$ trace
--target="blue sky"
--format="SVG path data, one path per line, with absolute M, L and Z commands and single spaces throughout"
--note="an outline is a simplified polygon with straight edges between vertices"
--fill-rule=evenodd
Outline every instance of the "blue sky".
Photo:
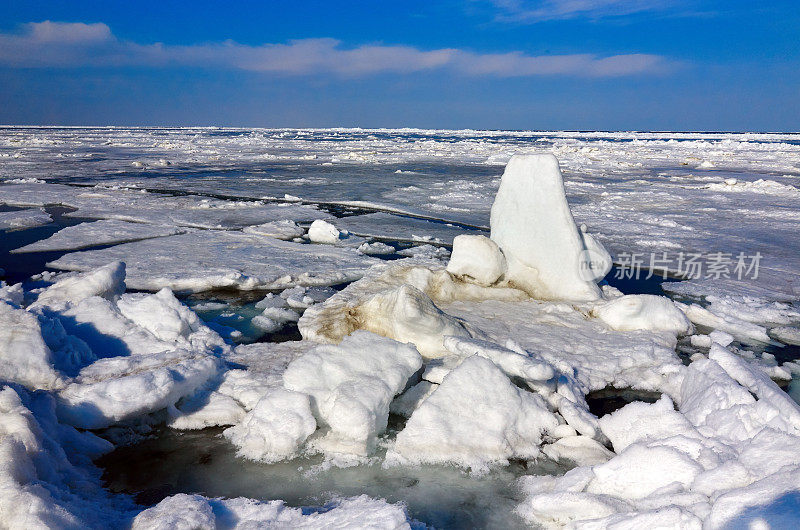
M 800 2 L 789 0 L 762 2 L 679 0 L 514 0 L 321 2 L 317 1 L 207 2 L 27 1 L 7 0 L 0 4 L 0 124 L 134 125 L 329 126 L 544 129 L 733 130 L 800 130 Z

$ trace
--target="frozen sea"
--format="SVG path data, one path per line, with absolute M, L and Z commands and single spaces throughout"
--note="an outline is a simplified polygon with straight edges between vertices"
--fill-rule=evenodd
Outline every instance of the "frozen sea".
M 112 526 L 175 524 L 183 511 L 201 514 L 191 524 L 202 527 L 210 516 L 222 528 L 244 523 L 352 527 L 376 520 L 376 526 L 467 527 L 588 526 L 745 527 L 755 520 L 791 528 L 800 492 L 800 370 L 800 134 L 439 130 L 0 127 L 0 328 L 0 393 L 0 465 L 9 470 L 7 503 L 0 502 L 0 520 L 25 521 L 10 502 L 34 502 L 29 521 L 52 527 L 103 526 L 106 511 Z M 398 433 L 422 428 L 420 400 L 404 413 L 398 401 L 423 387 L 444 396 L 448 374 L 461 371 L 465 395 L 484 378 L 454 367 L 454 345 L 441 362 L 427 358 L 422 345 L 425 324 L 409 336 L 365 322 L 358 328 L 418 345 L 424 367 L 375 367 L 387 389 L 392 412 L 360 451 L 342 441 L 333 416 L 312 406 L 319 430 L 278 459 L 252 457 L 253 438 L 223 433 L 223 427 L 273 433 L 281 421 L 258 408 L 259 398 L 272 395 L 301 418 L 307 407 L 276 391 L 288 366 L 310 355 L 335 322 L 320 321 L 341 303 L 352 309 L 403 283 L 419 289 L 474 345 L 508 376 L 505 402 L 547 412 L 560 429 L 542 419 L 538 457 L 519 448 L 512 426 L 498 434 L 478 421 L 469 437 L 500 436 L 505 453 L 487 461 L 431 460 L 422 448 L 401 450 Z M 691 331 L 611 325 L 597 303 L 521 300 L 506 292 L 478 296 L 472 291 L 445 290 L 405 268 L 442 273 L 457 235 L 489 235 L 492 206 L 505 166 L 514 154 L 551 153 L 558 158 L 573 220 L 609 250 L 615 266 L 603 282 L 605 296 L 658 295 L 691 323 Z M 515 351 L 555 370 L 557 376 L 527 380 L 502 363 Z M 321 389 L 281 389 L 321 400 Z M 369 374 L 335 384 L 367 387 Z M 532 404 L 516 394 L 521 385 L 542 401 Z M 448 425 L 455 453 L 461 450 L 458 428 Z M 523 419 L 500 414 L 496 422 L 520 426 Z M 442 410 L 479 406 L 451 399 Z M 320 374 L 334 372 L 322 352 Z M 436 436 L 435 410 L 425 427 Z

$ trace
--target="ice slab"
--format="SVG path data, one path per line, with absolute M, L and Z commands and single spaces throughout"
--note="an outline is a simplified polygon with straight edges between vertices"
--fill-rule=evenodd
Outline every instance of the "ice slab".
M 127 189 L 75 187 L 57 184 L 34 183 L 30 184 L 11 184 L 0 186 L 0 202 L 15 205 L 36 205 L 59 204 L 78 209 L 70 215 L 81 217 L 100 219 L 113 219 L 133 222 L 213 229 L 233 229 L 275 221 L 290 219 L 297 222 L 306 222 L 331 217 L 313 207 L 294 204 L 267 204 L 255 201 L 233 201 L 208 198 L 193 195 L 177 196 Z
M 681 362 L 675 352 L 676 338 L 673 332 L 629 331 L 623 332 L 610 329 L 603 322 L 587 318 L 591 309 L 566 303 L 531 301 L 505 302 L 494 299 L 475 303 L 456 301 L 442 306 L 443 310 L 485 333 L 490 339 L 499 344 L 512 340 L 524 350 L 533 352 L 562 373 L 573 377 L 584 394 L 607 386 L 663 391 L 673 394 L 677 391 L 675 377 L 681 372 Z
M 165 499 L 157 505 L 138 514 L 133 521 L 132 530 L 165 530 L 175 528 L 189 528 L 196 529 L 281 527 L 304 528 L 347 528 L 355 525 L 371 528 L 411 529 L 404 507 L 398 504 L 392 504 L 380 499 L 372 499 L 365 495 L 344 499 L 339 499 L 329 505 L 327 510 L 305 514 L 303 509 L 288 507 L 281 501 L 258 501 L 241 497 L 232 499 L 210 499 L 197 495 L 178 494 Z
M 127 267 L 127 284 L 129 288 L 154 291 L 167 287 L 176 291 L 195 292 L 218 288 L 256 289 L 286 288 L 297 285 L 331 285 L 356 280 L 377 260 L 363 255 L 352 249 L 326 245 L 307 245 L 239 232 L 202 231 L 123 244 L 109 248 L 68 254 L 51 263 L 53 267 L 69 270 L 89 270 L 111 261 L 124 261 Z
M 466 329 L 450 316 L 444 314 L 435 306 L 455 299 L 478 300 L 493 298 L 516 300 L 527 298 L 526 294 L 516 289 L 504 288 L 488 288 L 454 279 L 438 261 L 415 258 L 391 263 L 381 263 L 374 266 L 367 272 L 364 278 L 348 286 L 322 303 L 307 310 L 297 324 L 304 338 L 320 342 L 337 343 L 344 337 L 356 329 L 367 329 L 377 333 L 392 336 L 399 329 L 405 339 L 396 336 L 399 340 L 418 340 L 422 353 L 430 357 L 444 354 L 442 341 L 446 330 L 463 337 Z M 416 330 L 414 322 L 427 327 Z M 401 313 L 404 309 L 408 311 L 404 317 Z M 399 321 L 392 320 L 400 317 Z
M 558 161 L 554 155 L 517 155 L 511 158 L 504 173 L 492 207 L 491 221 L 491 238 L 503 251 L 508 267 L 505 278 L 509 284 L 524 290 L 535 298 L 585 301 L 600 299 L 600 292 L 593 277 L 587 278 L 587 246 L 573 219 L 566 197 Z
M 65 377 L 54 368 L 55 360 L 53 354 L 43 338 L 40 323 L 36 315 L 12 306 L 0 300 L 0 378 L 6 381 L 18 383 L 30 388 L 56 388 L 64 385 Z
M 223 435 L 238 448 L 237 455 L 249 459 L 270 463 L 295 456 L 302 443 L 316 430 L 317 424 L 311 410 L 309 395 L 280 388 L 275 388 L 266 393 L 240 423 L 224 431 Z
M 134 223 L 110 219 L 89 222 L 63 228 L 55 234 L 46 239 L 41 240 L 12 251 L 13 253 L 67 250 L 74 250 L 94 246 L 107 245 L 172 235 L 185 232 L 178 227 L 139 223 Z
M 52 222 L 52 217 L 42 209 L 27 209 L 23 210 L 6 212 L 0 212 L 0 230 L 13 230 L 29 228 L 48 224 Z
M 99 360 L 81 371 L 75 380 L 65 387 L 59 394 L 59 417 L 65 422 L 80 428 L 91 429 L 103 428 L 117 422 L 160 410 L 174 404 L 181 398 L 192 394 L 220 372 L 221 365 L 218 359 L 205 354 L 177 350 L 175 351 L 128 357 L 117 357 Z
M 627 295 L 615 299 L 601 305 L 593 310 L 594 314 L 613 329 L 623 331 L 641 330 L 664 331 L 682 335 L 690 333 L 693 328 L 688 318 L 669 298 L 651 295 Z
M 461 234 L 454 239 L 452 254 L 447 266 L 448 272 L 466 281 L 470 281 L 483 286 L 489 286 L 501 279 L 507 271 L 507 265 L 505 257 L 495 242 L 485 236 Z
M 467 229 L 443 222 L 438 222 L 382 212 L 349 216 L 337 220 L 336 225 L 356 235 L 364 237 L 373 237 L 401 241 L 432 241 L 451 244 L 455 237 L 466 232 L 473 233 L 481 233 L 475 230 Z

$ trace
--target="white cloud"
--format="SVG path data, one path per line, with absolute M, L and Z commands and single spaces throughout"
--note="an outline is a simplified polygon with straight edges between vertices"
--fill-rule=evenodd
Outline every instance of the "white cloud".
M 676 0 L 491 0 L 491 3 L 500 11 L 497 17 L 499 21 L 530 23 L 552 20 L 558 20 L 580 18 L 596 19 L 629 15 L 643 12 L 664 11 L 674 7 Z
M 116 38 L 106 24 L 46 22 L 26 24 L 20 33 L 0 34 L 0 66 L 29 68 L 46 67 L 111 67 L 134 66 L 165 67 L 175 66 L 199 68 L 230 69 L 293 75 L 333 74 L 343 76 L 360 76 L 385 73 L 408 74 L 436 70 L 471 76 L 517 77 L 555 75 L 594 76 L 614 76 L 662 72 L 673 64 L 661 56 L 645 54 L 628 54 L 603 57 L 591 54 L 533 56 L 518 52 L 484 54 L 456 49 L 421 50 L 412 46 L 390 45 L 364 45 L 354 48 L 345 48 L 339 40 L 325 38 L 294 40 L 287 43 L 251 46 L 229 41 L 208 44 L 186 45 L 140 44 Z

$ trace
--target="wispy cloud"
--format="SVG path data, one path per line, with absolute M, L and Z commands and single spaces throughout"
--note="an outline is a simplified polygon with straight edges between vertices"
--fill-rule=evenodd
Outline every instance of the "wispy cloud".
M 25 24 L 18 33 L 0 34 L 0 66 L 19 68 L 123 67 L 129 66 L 231 69 L 292 75 L 333 74 L 343 76 L 360 76 L 386 73 L 407 74 L 437 70 L 472 76 L 517 77 L 560 75 L 603 77 L 659 73 L 669 69 L 675 64 L 662 56 L 647 54 L 628 54 L 609 56 L 585 54 L 533 56 L 516 51 L 507 53 L 480 53 L 452 48 L 423 50 L 410 46 L 378 44 L 347 48 L 338 40 L 325 38 L 296 40 L 282 43 L 251 46 L 229 41 L 191 45 L 143 44 L 117 39 L 106 24 L 46 22 Z
M 580 18 L 598 19 L 623 16 L 646 12 L 667 12 L 681 2 L 681 0 L 489 0 L 498 10 L 497 20 L 511 22 L 531 23 L 552 20 L 560 20 Z

